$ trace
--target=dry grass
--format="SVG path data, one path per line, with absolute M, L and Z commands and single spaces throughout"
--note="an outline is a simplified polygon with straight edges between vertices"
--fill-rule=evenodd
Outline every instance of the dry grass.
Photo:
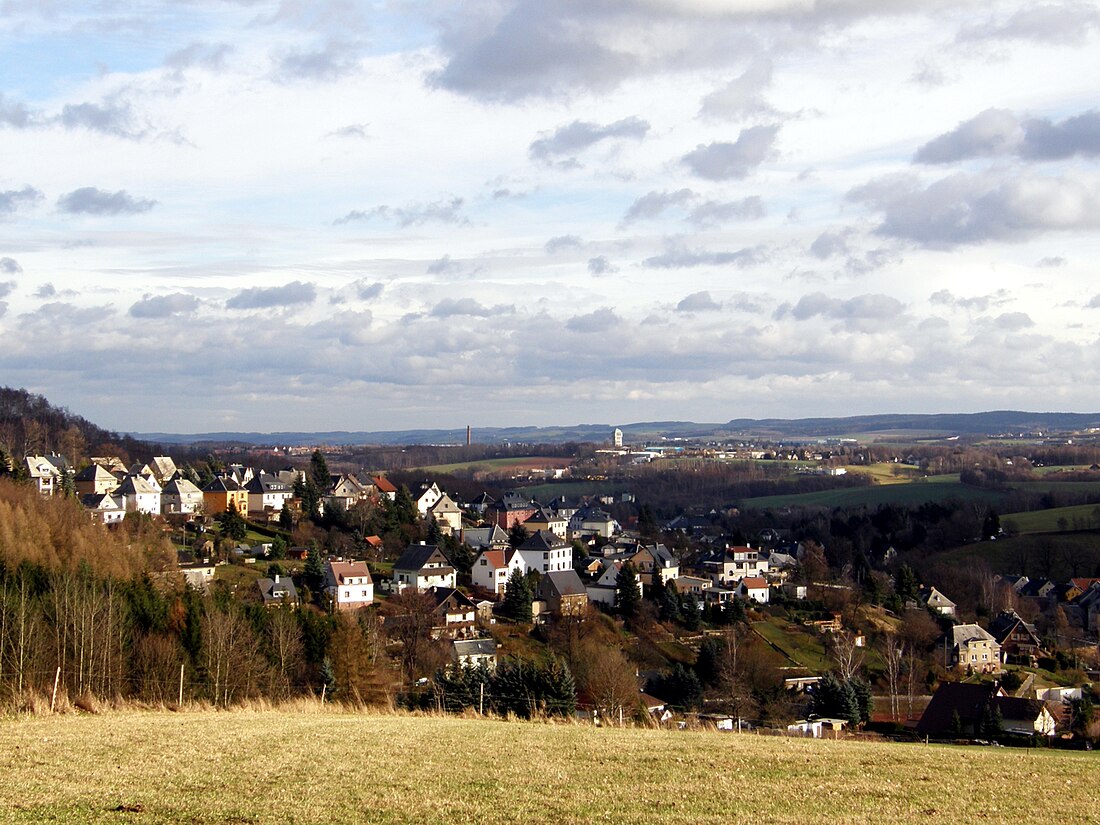
M 0 718 L 0 822 L 379 822 L 511 823 L 648 822 L 899 822 L 921 817 L 951 822 L 1080 820 L 1095 810 L 1097 757 L 1080 753 L 800 740 L 717 733 L 600 729 L 571 724 L 508 723 L 470 719 L 359 714 L 338 709 L 319 711 L 315 703 L 311 713 L 261 710 L 186 713 L 117 711 Z

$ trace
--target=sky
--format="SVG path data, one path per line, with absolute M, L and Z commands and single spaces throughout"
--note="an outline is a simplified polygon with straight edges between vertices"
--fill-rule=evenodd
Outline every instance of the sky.
M 993 410 L 1098 411 L 1100 392 L 1100 3 L 883 0 L 392 0 L 0 0 L 0 383 L 29 389 L 109 429 L 142 432 L 367 430 L 780 417 Z

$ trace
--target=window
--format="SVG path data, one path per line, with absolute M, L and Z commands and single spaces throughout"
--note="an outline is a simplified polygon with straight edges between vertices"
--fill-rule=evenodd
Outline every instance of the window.
M 487 560 L 483 558 L 480 561 L 481 566 L 487 566 Z

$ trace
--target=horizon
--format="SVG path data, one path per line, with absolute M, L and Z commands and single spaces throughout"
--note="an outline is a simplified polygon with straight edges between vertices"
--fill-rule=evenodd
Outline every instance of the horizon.
M 11 385 L 24 386 L 117 432 L 283 432 L 436 429 L 443 418 L 482 419 L 479 427 L 552 426 L 559 420 L 705 421 L 874 415 L 886 405 L 916 414 L 1053 407 L 1100 410 L 1100 292 L 1090 270 L 1100 238 L 1100 115 L 1094 87 L 1100 64 L 1100 8 L 1076 2 L 886 4 L 866 2 L 635 0 L 609 5 L 523 0 L 476 6 L 454 2 L 386 4 L 260 0 L 246 4 L 120 0 L 109 7 L 14 5 L 0 16 L 0 148 L 16 162 L 0 179 L 0 368 Z

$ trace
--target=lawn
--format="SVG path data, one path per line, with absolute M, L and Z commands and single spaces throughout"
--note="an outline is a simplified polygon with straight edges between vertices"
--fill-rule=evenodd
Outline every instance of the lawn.
M 952 497 L 968 501 L 985 501 L 994 503 L 1000 500 L 1001 493 L 968 486 L 961 483 L 956 476 L 930 478 L 904 483 L 881 484 L 867 487 L 845 488 L 808 493 L 770 496 L 744 499 L 740 502 L 741 509 L 777 509 L 803 507 L 821 507 L 831 509 L 836 507 L 875 506 L 886 504 L 917 505 L 931 501 L 942 501 Z
M 1058 532 L 1093 529 L 1100 527 L 1100 505 L 1089 504 L 1073 506 L 1013 513 L 1001 516 L 1002 528 L 1007 522 L 1011 522 L 1019 533 L 1037 533 Z
M 1086 753 L 794 739 L 743 734 L 636 729 L 597 729 L 590 726 L 307 712 L 115 712 L 101 715 L 73 714 L 0 720 L 0 822 L 407 823 L 579 823 L 876 822 L 1083 821 L 1095 810 L 1097 757 Z
M 783 651 L 789 659 L 816 673 L 820 673 L 830 670 L 833 665 L 826 653 L 821 639 L 778 617 L 773 617 L 766 621 L 752 622 L 752 629 L 763 638 Z
M 495 473 L 506 469 L 549 468 L 567 468 L 573 463 L 574 459 L 566 457 L 550 457 L 528 456 L 478 460 L 472 461 L 429 466 L 416 469 L 432 473 L 452 473 L 468 471 L 475 474 L 484 473 Z

